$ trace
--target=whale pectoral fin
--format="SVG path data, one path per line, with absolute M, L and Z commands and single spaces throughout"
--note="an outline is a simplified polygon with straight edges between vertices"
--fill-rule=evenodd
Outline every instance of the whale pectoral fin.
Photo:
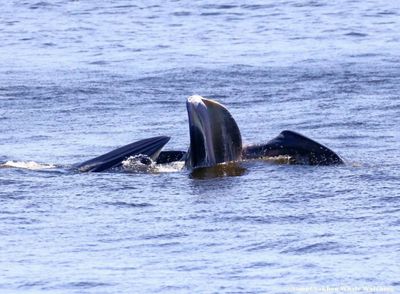
M 161 150 L 164 146 L 170 139 L 170 137 L 163 136 L 148 138 L 123 146 L 112 151 L 97 157 L 81 163 L 76 164 L 72 167 L 82 172 L 99 172 L 104 171 L 111 168 L 120 166 L 123 160 L 127 159 L 128 157 L 141 154 L 149 157 L 153 160 L 156 160 Z
M 327 147 L 305 136 L 295 132 L 287 130 L 283 131 L 276 137 L 265 144 L 255 145 L 245 147 L 243 151 L 243 158 L 251 159 L 265 157 L 288 156 L 290 157 L 290 162 L 296 164 L 323 165 L 344 164 L 343 160 L 333 151 Z

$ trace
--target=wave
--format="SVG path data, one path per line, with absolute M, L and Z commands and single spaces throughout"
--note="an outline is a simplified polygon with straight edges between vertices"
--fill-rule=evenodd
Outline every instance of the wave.
M 56 168 L 57 166 L 52 164 L 40 163 L 33 161 L 7 161 L 7 162 L 0 164 L 0 168 L 19 168 L 32 170 L 36 170 L 49 169 Z
M 132 156 L 123 161 L 121 167 L 110 170 L 113 171 L 118 171 L 138 173 L 166 173 L 177 172 L 182 170 L 184 166 L 184 162 L 174 162 L 167 164 L 157 164 L 148 157 L 143 155 L 139 155 L 135 156 Z M 57 168 L 62 166 L 53 164 L 45 163 L 41 163 L 33 161 L 7 161 L 0 164 L 0 168 L 13 168 L 33 170 L 45 170 Z

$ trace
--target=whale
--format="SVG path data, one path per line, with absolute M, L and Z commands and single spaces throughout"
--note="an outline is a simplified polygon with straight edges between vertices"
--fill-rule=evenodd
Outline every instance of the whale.
M 86 161 L 73 165 L 73 168 L 81 172 L 101 172 L 120 167 L 128 157 L 136 156 L 142 164 L 149 164 L 153 162 L 160 164 L 168 164 L 173 162 L 182 161 L 187 169 L 193 170 L 213 167 L 222 164 L 257 159 L 286 157 L 285 163 L 307 165 L 339 165 L 344 164 L 344 160 L 336 153 L 328 147 L 297 132 L 289 130 L 283 130 L 275 137 L 264 143 L 243 145 L 241 133 L 237 123 L 226 107 L 217 101 L 197 95 L 192 95 L 186 101 L 186 106 L 188 117 L 189 137 L 190 141 L 188 150 L 162 150 L 169 140 L 170 136 L 159 136 L 143 139 L 118 148 L 107 153 Z
M 213 166 L 220 163 L 233 161 L 277 157 L 287 157 L 289 163 L 296 164 L 319 165 L 325 165 L 344 164 L 343 160 L 333 151 L 327 147 L 301 134 L 294 131 L 286 130 L 282 131 L 279 135 L 265 143 L 243 146 L 239 127 L 225 106 L 213 100 L 196 95 L 188 98 L 186 102 L 189 120 L 190 140 L 190 145 L 186 160 L 186 166 L 190 168 L 205 167 Z

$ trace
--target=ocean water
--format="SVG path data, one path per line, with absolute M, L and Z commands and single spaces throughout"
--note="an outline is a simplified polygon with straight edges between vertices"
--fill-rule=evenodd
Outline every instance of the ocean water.
M 396 293 L 400 291 L 400 93 L 400 4 L 395 1 L 237 1 L 216 3 L 211 1 L 3 1 L 0 17 L 0 293 L 362 293 Z M 180 165 L 157 166 L 150 170 L 133 170 L 99 173 L 79 173 L 68 171 L 68 166 L 137 140 L 158 135 L 172 136 L 166 150 L 186 150 L 189 140 L 185 100 L 193 93 L 215 99 L 224 104 L 236 119 L 246 143 L 264 143 L 286 129 L 297 131 L 332 148 L 347 161 L 343 166 L 307 166 L 278 164 L 262 160 L 241 162 L 242 172 L 236 175 L 202 179 L 194 178 Z

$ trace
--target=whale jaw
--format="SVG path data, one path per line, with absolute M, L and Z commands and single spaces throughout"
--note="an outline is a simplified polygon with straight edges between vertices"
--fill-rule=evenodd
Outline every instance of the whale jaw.
M 187 155 L 186 162 L 186 166 L 189 168 L 210 167 L 220 163 L 240 160 L 242 152 L 242 141 L 240 131 L 235 120 L 226 108 L 217 102 L 197 95 L 188 98 L 186 103 L 189 121 L 190 145 Z

